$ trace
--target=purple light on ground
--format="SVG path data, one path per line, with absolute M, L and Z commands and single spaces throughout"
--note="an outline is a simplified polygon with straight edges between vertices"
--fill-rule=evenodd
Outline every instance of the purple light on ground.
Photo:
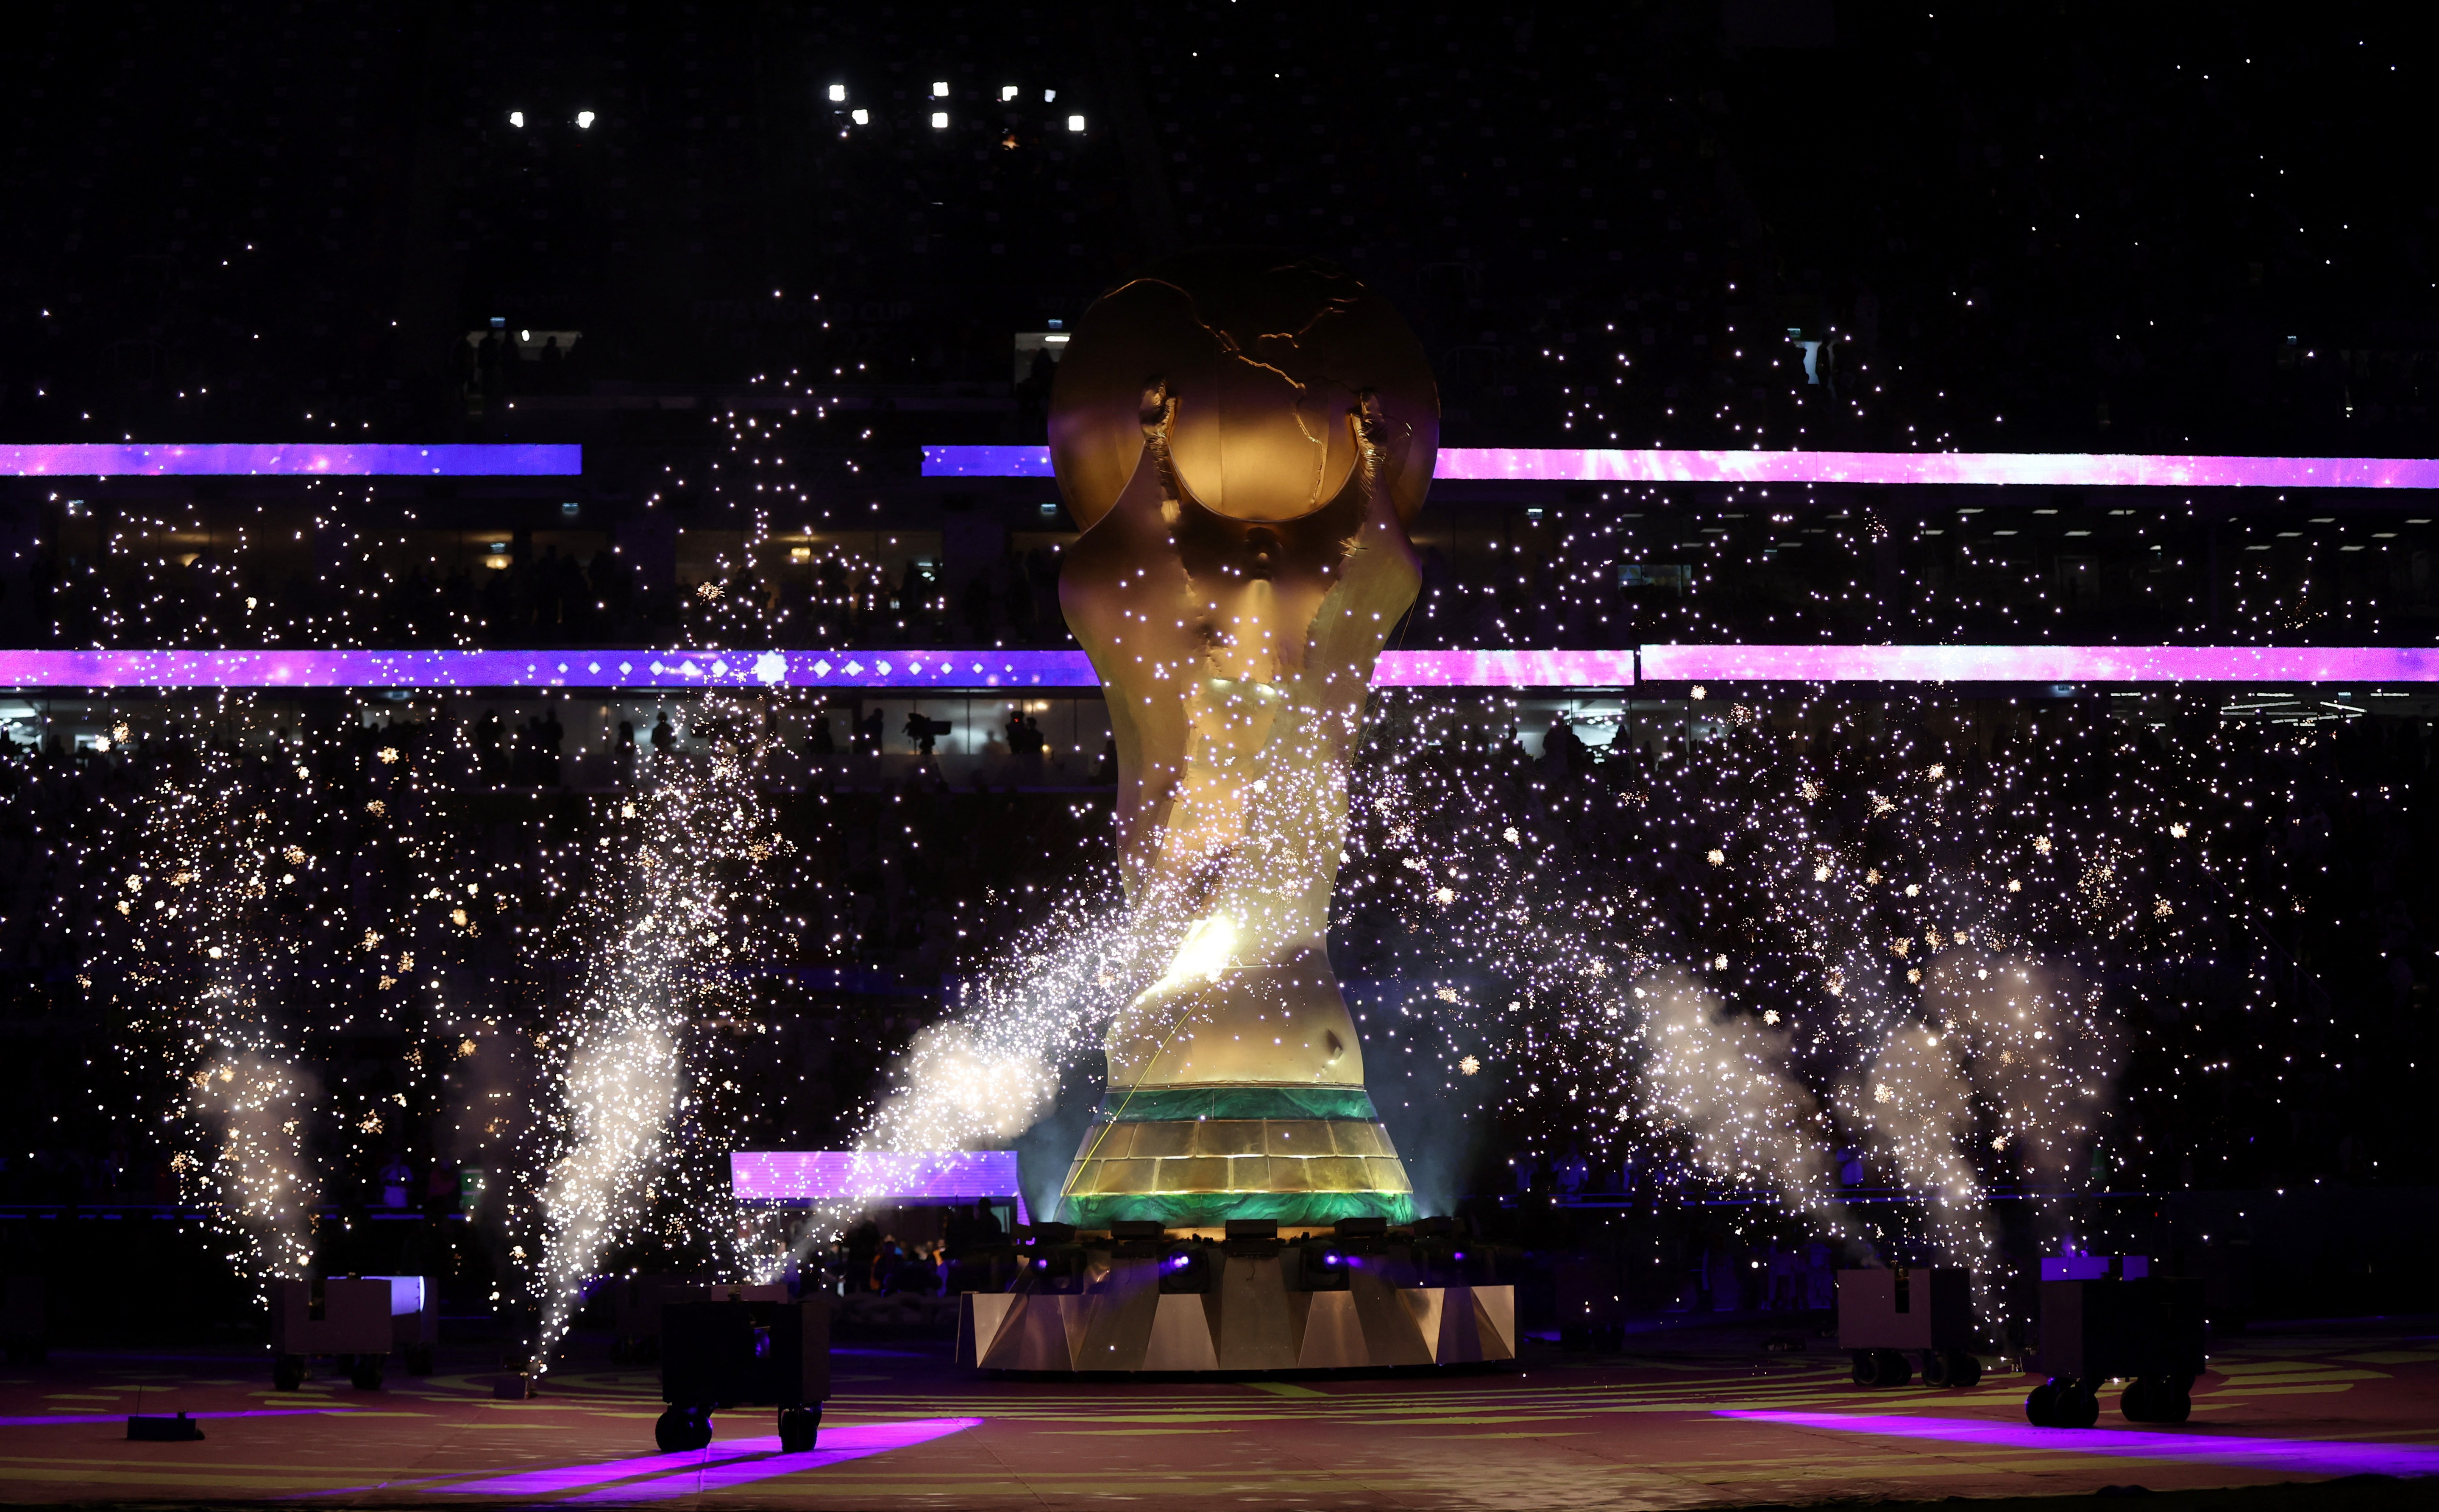
M 0 1428 L 66 1425 L 124 1424 L 131 1414 L 124 1413 L 116 1414 L 0 1417 Z M 308 1409 L 267 1409 L 215 1412 L 190 1412 L 183 1415 L 196 1420 L 334 1414 L 344 1414 L 355 1410 L 347 1406 Z M 143 1415 L 180 1415 L 173 1411 L 164 1414 L 148 1414 Z
M 2029 485 L 2095 487 L 2439 489 L 2439 460 L 2408 458 L 2199 456 L 2186 455 L 1714 451 L 1443 447 L 1438 452 L 1433 476 L 1441 480 L 1594 483 L 1677 482 Z M 925 446 L 923 476 L 1054 477 L 1047 446 Z
M 2202 1431 L 2188 1432 L 2055 1429 L 1981 1419 L 1718 1409 L 1713 1415 L 1798 1427 L 1972 1444 L 2003 1449 L 2039 1449 L 2151 1460 L 2184 1461 L 2280 1472 L 2334 1476 L 2369 1473 L 2401 1476 L 2439 1475 L 2439 1447 L 2251 1437 Z
M 0 446 L 0 476 L 236 475 L 574 476 L 582 472 L 580 445 L 301 443 L 209 445 L 68 443 L 64 444 Z
M 735 1151 L 731 1155 L 733 1195 L 739 1201 L 863 1201 L 884 1199 L 968 1202 L 979 1198 L 1007 1197 L 1022 1190 L 1017 1151 L 993 1151 L 903 1153 L 859 1151 Z
M 1720 645 L 1717 646 L 1646 646 L 1641 650 L 1641 675 L 1652 681 L 1924 682 L 2202 682 L 2268 683 L 2439 681 L 2439 651 L 2419 648 Z
M 771 1454 L 779 1449 L 779 1440 L 774 1434 L 716 1443 L 703 1450 L 655 1454 L 579 1466 L 561 1467 L 494 1476 L 438 1488 L 453 1493 L 486 1495 L 540 1495 L 600 1485 L 610 1482 L 694 1469 L 747 1456 Z
M 821 1429 L 814 1450 L 734 1460 L 708 1468 L 698 1473 L 677 1473 L 636 1484 L 609 1486 L 566 1500 L 580 1503 L 667 1500 L 733 1487 L 918 1445 L 978 1426 L 984 1420 L 977 1417 L 950 1417 Z M 775 1447 L 775 1439 L 753 1441 Z

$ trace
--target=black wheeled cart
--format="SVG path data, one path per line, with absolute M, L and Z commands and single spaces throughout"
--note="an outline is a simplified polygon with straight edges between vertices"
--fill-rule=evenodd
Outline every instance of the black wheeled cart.
M 2190 1389 L 2206 1363 L 2202 1283 L 2186 1278 L 2143 1277 L 2134 1279 L 2046 1280 L 2041 1283 L 2038 1368 L 2050 1379 L 2028 1395 L 2024 1409 L 2029 1422 L 2043 1427 L 2090 1428 L 2098 1420 L 2098 1390 L 2112 1378 L 2126 1380 L 2119 1410 L 2129 1422 L 2183 1423 L 2191 1411 Z
M 665 1401 L 669 1404 L 655 1425 L 656 1442 L 667 1452 L 701 1450 L 712 1440 L 711 1417 L 714 1412 L 743 1405 L 775 1406 L 781 1450 L 797 1453 L 814 1448 L 823 1401 L 829 1396 L 829 1312 L 828 1296 L 816 1294 L 797 1301 L 715 1300 L 669 1303 L 662 1310 L 660 1343 Z
M 1856 1384 L 1884 1388 L 1903 1387 L 1912 1380 L 1914 1358 L 1919 1360 L 1926 1385 L 1967 1389 L 1979 1382 L 1983 1369 L 1976 1354 L 1969 1271 L 1898 1267 L 1845 1270 L 1836 1272 L 1840 1347 L 1850 1353 Z

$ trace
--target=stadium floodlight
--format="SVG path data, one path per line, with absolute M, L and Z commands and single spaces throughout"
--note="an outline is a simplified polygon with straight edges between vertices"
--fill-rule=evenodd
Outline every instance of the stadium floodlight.
M 949 97 L 950 91 L 950 84 L 945 81 L 935 81 L 932 86 L 932 93 L 934 98 L 945 98 Z
M 1070 133 L 1079 133 L 1085 131 L 1085 117 L 1081 115 L 1070 115 L 1067 119 L 1067 128 Z
M 1057 98 L 1057 89 L 1044 89 L 1043 94 L 1043 102 L 1048 103 L 1055 102 Z
M 1000 93 L 1000 98 L 1002 102 L 1013 101 L 1018 98 L 1020 91 L 1017 85 L 1004 85 Z
M 850 114 L 850 117 L 853 123 L 860 126 L 869 124 L 869 111 L 864 109 L 855 109 Z
M 525 123 L 523 111 L 511 111 L 508 115 L 508 121 L 512 128 L 522 129 Z
M 589 110 L 578 112 L 575 117 L 575 123 L 579 129 L 589 129 L 596 117 L 596 113 Z
M 833 83 L 828 87 L 828 98 L 834 102 L 844 102 L 847 97 L 846 87 L 843 84 Z
M 946 129 L 949 124 L 949 116 L 947 112 L 934 112 L 931 116 L 931 124 L 935 129 Z

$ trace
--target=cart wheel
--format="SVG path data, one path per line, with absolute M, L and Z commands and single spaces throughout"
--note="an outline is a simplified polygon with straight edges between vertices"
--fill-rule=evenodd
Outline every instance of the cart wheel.
M 2129 1380 L 2121 1395 L 2119 1408 L 2121 1415 L 2130 1422 L 2154 1422 L 2155 1384 L 2151 1378 L 2143 1377 Z
M 2049 1380 L 2034 1388 L 2025 1398 L 2024 1411 L 2027 1421 L 2034 1426 L 2044 1427 L 2057 1426 L 2056 1419 L 2056 1403 L 2059 1393 L 2059 1382 Z
M 1874 1352 L 1875 1372 L 1873 1384 L 1883 1389 L 1903 1387 L 1910 1383 L 1913 1376 L 1912 1364 L 1901 1352 L 1890 1348 Z
M 2080 1380 L 2074 1380 L 2062 1385 L 2055 1405 L 2053 1426 L 2075 1429 L 2090 1429 L 2096 1423 L 2099 1411 L 2097 1396 L 2090 1385 Z
M 777 1415 L 777 1429 L 782 1451 L 789 1453 L 805 1452 L 814 1449 L 821 1414 L 819 1403 L 806 1406 L 780 1409 Z
M 1855 1385 L 1869 1387 L 1875 1384 L 1878 1368 L 1872 1351 L 1860 1350 L 1850 1350 L 1851 1369 L 1851 1379 Z
M 2184 1378 L 2166 1378 L 2156 1382 L 2148 1399 L 2152 1414 L 2151 1421 L 2163 1424 L 2180 1424 L 2188 1420 L 2192 1408 L 2189 1380 Z
M 1951 1384 L 1949 1376 L 1949 1358 L 1938 1351 L 1926 1349 L 1920 1352 L 1919 1362 L 1923 1381 L 1928 1387 L 1944 1388 Z
M 357 1356 L 348 1372 L 351 1386 L 358 1391 L 380 1391 L 383 1387 L 386 1361 L 384 1356 Z
M 281 1356 L 274 1361 L 273 1379 L 276 1390 L 283 1393 L 298 1391 L 306 1377 L 305 1361 L 299 1357 Z
M 702 1450 L 709 1445 L 713 1436 L 709 1410 L 683 1405 L 671 1405 L 655 1421 L 655 1441 L 665 1452 L 689 1452 Z

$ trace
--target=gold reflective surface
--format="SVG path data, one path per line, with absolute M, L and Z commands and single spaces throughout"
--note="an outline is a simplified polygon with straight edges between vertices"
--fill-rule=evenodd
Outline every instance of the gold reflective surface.
M 1255 248 L 1194 253 L 1106 294 L 1082 320 L 1059 369 L 1049 425 L 1060 487 L 1085 533 L 1067 555 L 1060 584 L 1061 610 L 1104 683 L 1117 752 L 1116 817 L 1128 898 L 1181 934 L 1173 965 L 1115 1021 L 1108 1041 L 1112 1089 L 1169 1084 L 1361 1085 L 1362 1051 L 1323 943 L 1346 824 L 1346 774 L 1378 653 L 1418 591 L 1420 572 L 1405 528 L 1427 490 L 1437 439 L 1436 395 L 1418 343 L 1386 302 L 1326 264 Z

